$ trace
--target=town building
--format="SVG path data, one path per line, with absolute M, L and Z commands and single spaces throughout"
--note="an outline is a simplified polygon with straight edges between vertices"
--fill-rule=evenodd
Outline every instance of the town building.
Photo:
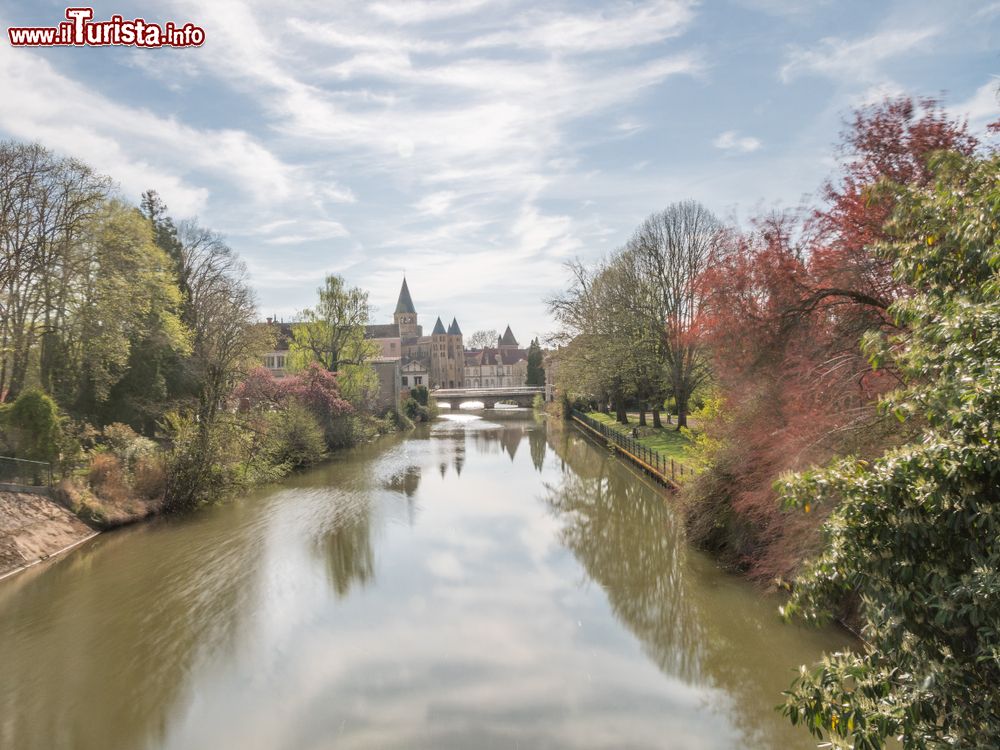
M 508 325 L 503 335 L 498 338 L 497 347 L 487 347 L 480 350 L 470 350 L 465 352 L 464 375 L 467 388 L 517 387 L 525 385 L 527 381 L 528 351 L 521 348 Z
M 520 346 L 508 324 L 503 335 L 498 337 L 497 346 L 465 351 L 462 331 L 456 318 L 446 327 L 439 316 L 429 335 L 424 335 L 407 282 L 404 277 L 391 322 L 365 326 L 365 338 L 377 348 L 370 361 L 379 372 L 381 389 L 387 393 L 392 389 L 391 383 L 397 382 L 404 391 L 417 386 L 432 388 L 495 388 L 524 386 L 527 380 L 528 352 Z M 275 377 L 283 377 L 287 371 L 289 343 L 292 337 L 291 325 L 267 319 L 268 325 L 275 325 L 277 342 L 274 350 L 264 355 L 264 365 Z
M 291 325 L 268 317 L 265 324 L 273 330 L 275 341 L 274 349 L 264 355 L 262 361 L 264 367 L 276 378 L 283 378 L 287 373 L 289 350 L 289 345 L 292 339 L 292 332 Z
M 425 336 L 405 278 L 404 277 L 391 324 L 374 324 L 366 326 L 366 338 L 378 346 L 382 358 L 400 360 L 401 381 L 404 389 L 420 385 L 430 388 L 464 388 L 464 355 L 463 334 L 455 317 L 446 329 L 439 316 L 430 335 Z

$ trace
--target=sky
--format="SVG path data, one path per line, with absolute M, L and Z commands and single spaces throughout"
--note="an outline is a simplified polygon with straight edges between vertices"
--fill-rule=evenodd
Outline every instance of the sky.
M 15 48 L 0 42 L 0 137 L 35 142 L 76 157 L 115 179 L 124 197 L 137 202 L 143 189 L 157 189 L 176 219 L 191 217 L 222 233 L 246 261 L 262 315 L 290 318 L 312 303 L 325 276 L 334 273 L 369 291 L 376 322 L 389 322 L 404 272 L 423 326 L 456 317 L 466 336 L 478 329 L 511 327 L 522 343 L 553 330 L 544 301 L 567 283 L 566 261 L 595 259 L 621 245 L 644 217 L 678 200 L 697 199 L 727 221 L 742 222 L 758 211 L 806 204 L 833 170 L 839 133 L 853 108 L 899 93 L 937 96 L 976 131 L 1000 116 L 1000 3 L 989 0 L 704 0 L 613 1 L 423 0 L 260 2 L 173 0 L 151 3 L 95 2 L 96 21 L 115 15 L 204 27 L 206 40 L 201 48 Z M 56 25 L 67 5 L 39 0 L 2 0 L 1 26 Z

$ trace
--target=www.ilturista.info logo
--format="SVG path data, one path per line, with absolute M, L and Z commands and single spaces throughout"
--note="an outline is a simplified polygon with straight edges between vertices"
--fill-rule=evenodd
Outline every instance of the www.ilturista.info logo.
M 180 25 L 170 22 L 161 24 L 147 22 L 140 18 L 128 20 L 119 15 L 114 15 L 106 22 L 93 22 L 94 10 L 88 7 L 72 7 L 65 10 L 66 21 L 52 27 L 8 27 L 8 35 L 12 46 L 95 46 L 178 47 L 201 46 L 205 40 L 205 30 L 191 23 Z

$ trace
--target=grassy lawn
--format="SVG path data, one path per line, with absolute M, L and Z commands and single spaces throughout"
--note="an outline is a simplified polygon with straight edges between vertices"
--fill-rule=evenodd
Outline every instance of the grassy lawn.
M 672 426 L 666 426 L 658 429 L 650 427 L 640 428 L 641 435 L 637 442 L 669 458 L 684 462 L 691 441 Z M 616 431 L 630 437 L 632 428 L 637 425 L 637 417 L 630 416 L 631 424 L 627 425 L 618 424 L 613 415 L 608 415 L 598 412 L 588 412 L 589 417 L 606 425 Z

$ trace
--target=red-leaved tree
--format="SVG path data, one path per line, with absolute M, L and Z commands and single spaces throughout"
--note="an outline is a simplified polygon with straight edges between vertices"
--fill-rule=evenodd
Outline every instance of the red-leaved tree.
M 694 538 L 717 549 L 757 577 L 787 576 L 816 543 L 816 516 L 782 513 L 771 485 L 782 472 L 824 461 L 839 451 L 866 455 L 878 453 L 896 437 L 873 408 L 878 396 L 896 384 L 891 367 L 874 372 L 860 350 L 860 339 L 866 332 L 893 326 L 886 308 L 908 290 L 891 277 L 891 259 L 880 256 L 872 245 L 885 238 L 883 227 L 893 207 L 887 195 L 874 189 L 881 180 L 922 184 L 928 179 L 927 160 L 933 152 L 946 149 L 970 154 L 978 145 L 963 123 L 950 120 L 936 101 L 901 98 L 858 110 L 843 137 L 841 173 L 823 186 L 823 205 L 806 216 L 770 215 L 756 221 L 749 232 L 731 232 L 702 277 L 706 302 L 699 326 L 712 349 L 714 369 L 723 404 L 720 416 L 705 426 L 716 447 L 712 465 L 689 490 L 689 524 Z

